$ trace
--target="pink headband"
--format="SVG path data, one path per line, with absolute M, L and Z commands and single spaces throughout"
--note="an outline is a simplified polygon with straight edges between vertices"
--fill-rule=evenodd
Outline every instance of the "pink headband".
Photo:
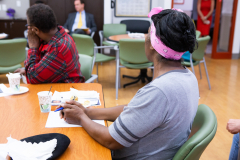
M 151 43 L 154 49 L 160 54 L 164 57 L 168 59 L 170 59 L 179 60 L 181 57 L 185 52 L 178 52 L 173 50 L 165 45 L 156 35 L 156 29 L 154 25 L 154 23 L 151 24 L 151 29 L 150 36 L 151 34 L 150 40 L 151 38 Z M 154 7 L 148 15 L 148 17 L 150 17 L 151 19 L 152 15 L 154 15 L 159 13 L 164 9 L 160 7 L 156 7 L 155 9 Z M 180 12 L 184 12 L 183 11 L 179 9 L 174 9 L 174 8 L 171 10 L 176 10 Z

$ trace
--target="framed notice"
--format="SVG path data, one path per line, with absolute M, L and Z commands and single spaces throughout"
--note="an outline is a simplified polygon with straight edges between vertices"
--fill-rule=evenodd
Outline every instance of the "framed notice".
M 151 8 L 151 0 L 116 0 L 115 3 L 115 16 L 118 17 L 147 17 L 149 12 L 150 12 Z
M 184 0 L 174 0 L 174 4 L 184 4 Z

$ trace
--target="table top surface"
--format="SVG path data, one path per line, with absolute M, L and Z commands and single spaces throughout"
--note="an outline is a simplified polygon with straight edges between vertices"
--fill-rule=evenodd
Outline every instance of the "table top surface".
M 127 34 L 123 34 L 119 35 L 115 35 L 108 37 L 108 40 L 117 42 L 122 39 L 134 39 L 136 38 L 132 38 Z M 146 33 L 145 36 L 147 35 Z
M 0 143 L 7 143 L 7 137 L 11 136 L 13 138 L 19 140 L 28 137 L 40 134 L 51 133 L 59 133 L 64 134 L 70 138 L 71 142 L 67 150 L 57 159 L 61 160 L 72 159 L 96 160 L 94 159 L 102 160 L 106 160 L 111 159 L 111 155 L 110 150 L 104 147 L 91 138 L 88 134 L 82 127 L 62 128 L 45 128 L 46 122 L 48 117 L 48 113 L 41 113 L 37 94 L 40 91 L 48 91 L 52 85 L 51 91 L 54 93 L 54 91 L 70 91 L 70 87 L 80 90 L 92 90 L 96 91 L 100 94 L 101 106 L 93 106 L 93 108 L 104 108 L 104 102 L 102 90 L 102 85 L 95 83 L 64 83 L 60 84 L 40 84 L 36 85 L 26 84 L 21 84 L 21 86 L 29 87 L 29 92 L 19 95 L 8 96 L 4 97 L 0 97 L 0 133 Z M 52 106 L 51 111 L 55 110 L 56 106 Z M 9 86 L 7 83 L 6 85 L 8 88 Z

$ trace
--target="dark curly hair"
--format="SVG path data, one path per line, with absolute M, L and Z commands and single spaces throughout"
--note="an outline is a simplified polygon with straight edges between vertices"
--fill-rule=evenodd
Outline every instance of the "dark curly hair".
M 181 52 L 188 51 L 192 53 L 197 45 L 196 34 L 195 26 L 194 25 L 190 17 L 186 14 L 185 13 L 170 9 L 166 9 L 157 14 L 153 15 L 151 18 L 155 26 L 156 30 L 156 36 L 161 39 L 162 42 L 168 47 L 176 51 Z M 163 56 L 162 59 L 170 60 L 172 59 L 167 59 Z
M 36 3 L 34 4 L 44 4 L 44 2 L 40 0 L 38 0 L 34 2 Z
M 81 4 L 85 4 L 85 0 L 79 0 Z M 78 0 L 74 0 L 76 1 Z
M 31 6 L 27 11 L 27 15 L 30 25 L 34 25 L 35 26 L 40 30 L 45 33 L 47 33 L 52 29 L 56 28 L 57 27 L 57 23 L 55 15 L 53 11 L 48 5 L 42 4 L 38 4 Z

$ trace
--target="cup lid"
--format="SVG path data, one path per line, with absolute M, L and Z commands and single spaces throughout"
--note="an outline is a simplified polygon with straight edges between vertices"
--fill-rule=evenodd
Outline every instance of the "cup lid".
M 40 91 L 42 92 L 38 92 L 37 95 L 40 96 L 50 96 L 51 95 L 52 97 L 52 92 L 46 91 Z
M 5 75 L 9 78 L 19 78 L 20 77 L 20 73 L 10 73 Z

